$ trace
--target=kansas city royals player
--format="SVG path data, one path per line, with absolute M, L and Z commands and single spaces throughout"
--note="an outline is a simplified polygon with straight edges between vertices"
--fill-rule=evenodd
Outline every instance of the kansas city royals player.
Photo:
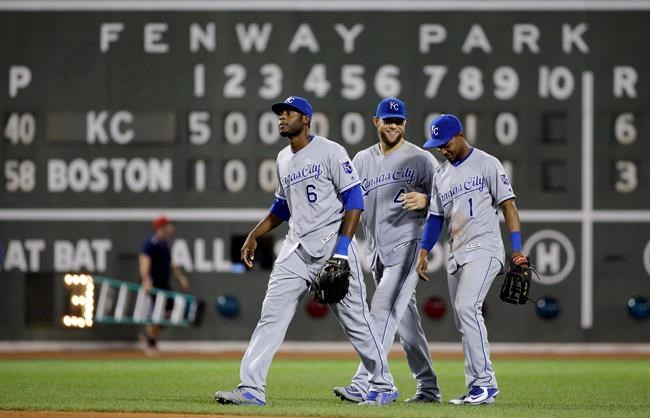
M 499 393 L 496 379 L 490 358 L 490 352 L 486 329 L 481 310 L 483 302 L 494 279 L 503 270 L 505 253 L 499 225 L 498 207 L 503 211 L 512 246 L 511 258 L 521 257 L 521 228 L 513 190 L 507 175 L 499 160 L 483 151 L 470 146 L 465 139 L 462 124 L 455 115 L 443 114 L 433 120 L 430 126 L 430 139 L 424 144 L 425 148 L 436 148 L 447 160 L 438 168 L 434 177 L 428 217 L 420 247 L 417 266 L 418 274 L 425 277 L 428 265 L 426 256 L 438 240 L 442 228 L 443 220 L 447 221 L 450 240 L 450 253 L 447 266 L 449 291 L 456 326 L 462 336 L 462 344 L 465 357 L 465 377 L 469 392 L 457 399 L 451 400 L 452 404 L 492 404 Z
M 364 405 L 383 405 L 394 401 L 398 396 L 380 339 L 372 324 L 366 300 L 366 292 L 356 246 L 352 239 L 363 208 L 363 200 L 358 176 L 344 148 L 325 138 L 308 134 L 313 109 L 306 99 L 292 95 L 283 102 L 274 104 L 271 109 L 279 116 L 279 133 L 289 139 L 289 145 L 278 154 L 276 164 L 279 183 L 270 213 L 255 226 L 248 236 L 241 250 L 241 259 L 250 269 L 253 265 L 256 240 L 285 221 L 289 221 L 289 230 L 271 274 L 260 318 L 241 364 L 239 386 L 232 392 L 216 392 L 215 398 L 219 403 L 243 405 L 266 405 L 265 390 L 266 379 L 273 356 L 280 347 L 297 306 L 317 274 L 321 271 L 329 257 L 347 258 L 352 271 L 349 293 L 340 303 L 330 306 L 369 373 L 370 391 Z
M 377 287 L 371 302 L 371 316 L 378 331 L 386 352 L 390 351 L 396 332 L 399 333 L 407 358 L 408 363 L 417 382 L 417 392 L 408 402 L 440 402 L 440 392 L 432 366 L 426 338 L 423 331 L 415 297 L 418 276 L 415 270 L 418 245 L 426 215 L 426 210 L 408 211 L 402 199 L 405 194 L 421 194 L 425 202 L 430 191 L 434 172 L 439 163 L 432 155 L 404 139 L 407 117 L 405 104 L 399 99 L 390 97 L 379 102 L 373 121 L 379 138 L 378 143 L 358 153 L 352 161 L 360 176 L 365 209 L 362 219 L 372 271 Z M 337 397 L 353 402 L 362 402 L 369 389 L 368 372 L 361 363 L 350 385 L 333 389 Z

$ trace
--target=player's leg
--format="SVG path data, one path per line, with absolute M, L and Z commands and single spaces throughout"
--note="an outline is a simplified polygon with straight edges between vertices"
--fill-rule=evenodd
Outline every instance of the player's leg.
M 496 379 L 490 358 L 490 351 L 487 333 L 482 312 L 482 305 L 492 283 L 501 269 L 501 263 L 495 258 L 484 258 L 467 263 L 459 270 L 460 276 L 454 306 L 460 328 L 466 343 L 462 346 L 465 350 L 466 370 L 466 382 L 471 391 L 465 396 L 464 403 L 492 403 L 498 392 Z
M 359 364 L 356 372 L 352 379 L 352 382 L 350 386 L 343 388 L 335 388 L 335 394 L 343 399 L 355 402 L 366 397 L 369 390 L 370 385 L 368 380 L 369 374 L 362 361 Z M 375 285 L 378 286 L 382 278 L 384 271 L 384 267 L 379 257 L 376 257 L 371 271 Z M 384 350 L 388 356 L 388 352 L 384 345 Z M 377 328 L 377 324 L 375 323 L 375 329 Z M 372 315 L 372 307 L 371 309 L 371 317 Z
M 398 329 L 398 333 L 405 352 L 407 361 L 417 384 L 416 393 L 414 397 L 408 400 L 412 402 L 425 402 L 429 401 L 438 402 L 441 398 L 440 390 L 438 384 L 437 376 L 433 369 L 427 340 L 421 324 L 421 318 L 418 309 L 416 295 L 414 292 L 403 316 Z
M 469 351 L 468 342 L 465 336 L 457 313 L 456 304 L 458 287 L 460 282 L 462 267 L 458 267 L 456 271 L 452 273 L 448 273 L 448 286 L 450 297 L 450 301 L 455 325 L 461 336 L 461 342 L 463 350 L 465 354 L 464 368 L 465 370 L 465 376 L 471 375 L 470 366 L 467 358 L 467 354 Z M 466 379 L 466 385 L 469 383 Z
M 284 339 L 288 327 L 295 313 L 297 305 L 307 291 L 307 268 L 301 254 L 302 250 L 298 248 L 280 262 L 276 262 L 272 271 L 262 308 L 260 319 L 253 333 L 248 347 L 241 362 L 240 373 L 241 383 L 235 396 L 254 397 L 240 403 L 265 404 L 265 383 L 272 360 Z M 229 401 L 229 396 L 234 392 L 217 392 L 217 401 L 224 403 L 239 403 Z M 219 394 L 226 397 L 225 402 L 219 400 Z
M 405 258 L 405 262 L 385 267 L 377 260 L 373 273 L 377 286 L 371 302 L 371 316 L 379 334 L 385 351 L 389 353 L 393 343 L 398 327 L 402 322 L 406 310 L 414 297 L 415 288 L 418 282 L 418 278 L 415 268 L 417 245 L 413 245 Z M 416 302 L 413 301 L 418 321 L 414 324 L 407 319 L 407 327 L 402 330 L 409 344 L 413 347 L 411 362 L 414 367 L 413 372 L 419 374 L 422 379 L 426 377 L 427 381 L 422 380 L 418 382 L 426 394 L 433 399 L 439 398 L 439 392 L 429 356 L 427 342 L 420 324 Z M 367 372 L 361 363 L 351 385 L 367 391 Z
M 440 398 L 436 375 L 432 368 L 427 341 L 422 328 L 415 298 L 415 289 L 419 280 L 415 267 L 417 256 L 417 245 L 412 245 L 408 254 L 405 258 L 405 262 L 384 268 L 384 270 L 371 303 L 371 313 L 381 335 L 385 350 L 389 353 L 396 334 L 399 333 L 407 353 L 407 359 L 415 377 L 418 377 L 418 392 L 433 400 Z
M 369 371 L 369 397 L 374 397 L 378 393 L 384 394 L 380 398 L 389 402 L 397 399 L 397 391 L 394 386 L 393 379 L 388 366 L 387 357 L 379 336 L 372 322 L 371 316 L 366 301 L 366 291 L 360 264 L 358 258 L 356 245 L 354 242 L 350 245 L 349 260 L 352 272 L 349 293 L 340 303 L 331 306 L 354 348 L 359 355 L 364 366 Z

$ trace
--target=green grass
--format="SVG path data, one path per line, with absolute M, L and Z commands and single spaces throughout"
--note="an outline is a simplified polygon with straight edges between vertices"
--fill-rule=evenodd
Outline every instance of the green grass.
M 492 417 L 590 417 L 647 416 L 650 412 L 650 361 L 567 361 L 495 361 L 501 394 L 494 406 L 406 405 L 402 401 L 413 394 L 415 385 L 404 361 L 392 361 L 391 366 L 401 394 L 397 403 L 383 408 L 366 408 L 340 401 L 331 394 L 332 386 L 347 384 L 357 364 L 352 361 L 299 361 L 277 360 L 273 364 L 267 381 L 267 407 L 241 407 L 216 405 L 211 398 L 215 390 L 231 390 L 239 381 L 239 362 L 227 360 L 158 360 L 0 360 L 0 410 L 74 410 L 171 412 L 246 415 L 267 415 L 361 417 L 448 417 L 469 416 Z M 439 361 L 435 363 L 445 401 L 465 392 L 462 361 Z

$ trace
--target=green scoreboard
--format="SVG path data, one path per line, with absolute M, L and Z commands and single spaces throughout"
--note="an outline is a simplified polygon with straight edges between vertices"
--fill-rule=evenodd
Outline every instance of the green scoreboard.
M 425 141 L 429 121 L 441 112 L 459 114 L 472 144 L 500 158 L 511 175 L 523 221 L 525 246 L 545 281 L 532 289 L 536 296 L 554 296 L 563 308 L 558 321 L 543 321 L 530 309 L 500 305 L 492 291 L 488 300 L 493 318 L 508 318 L 513 326 L 493 331 L 496 340 L 603 341 L 641 341 L 647 337 L 648 321 L 631 319 L 625 311 L 629 297 L 650 297 L 650 2 L 501 1 L 491 2 L 388 2 L 134 1 L 127 2 L 1 1 L 0 6 L 0 209 L 1 313 L 27 309 L 33 287 L 71 271 L 89 272 L 137 281 L 137 253 L 152 218 L 164 212 L 178 222 L 173 256 L 194 280 L 194 288 L 211 295 L 228 291 L 249 302 L 244 339 L 255 320 L 269 270 L 259 269 L 247 276 L 237 275 L 236 242 L 268 210 L 276 184 L 275 156 L 287 143 L 277 132 L 277 119 L 269 105 L 293 94 L 307 97 L 315 107 L 311 131 L 344 144 L 351 156 L 377 141 L 371 118 L 380 98 L 399 95 L 408 106 L 407 139 L 419 145 Z M 418 288 L 423 297 L 431 293 L 447 296 L 444 275 L 445 246 L 437 245 L 430 265 L 437 283 Z M 0 333 L 0 338 L 32 337 L 28 319 L 15 320 Z M 237 331 L 199 330 L 201 338 L 239 338 Z M 444 338 L 457 339 L 450 323 L 432 323 Z M 301 336 L 318 339 L 306 324 Z M 534 336 L 530 321 L 540 322 Z M 59 286 L 50 289 L 56 301 Z

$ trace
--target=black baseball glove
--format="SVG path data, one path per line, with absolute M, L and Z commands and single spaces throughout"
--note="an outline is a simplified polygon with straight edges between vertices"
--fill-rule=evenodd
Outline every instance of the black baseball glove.
M 317 276 L 311 285 L 310 292 L 317 301 L 324 304 L 334 304 L 339 302 L 347 295 L 349 288 L 349 280 L 351 273 L 348 261 L 342 258 L 332 257 L 327 262 L 323 269 Z
M 529 299 L 529 294 L 531 274 L 530 261 L 526 255 L 518 254 L 511 259 L 507 268 L 505 278 L 501 288 L 500 297 L 503 301 L 514 304 L 525 304 Z

